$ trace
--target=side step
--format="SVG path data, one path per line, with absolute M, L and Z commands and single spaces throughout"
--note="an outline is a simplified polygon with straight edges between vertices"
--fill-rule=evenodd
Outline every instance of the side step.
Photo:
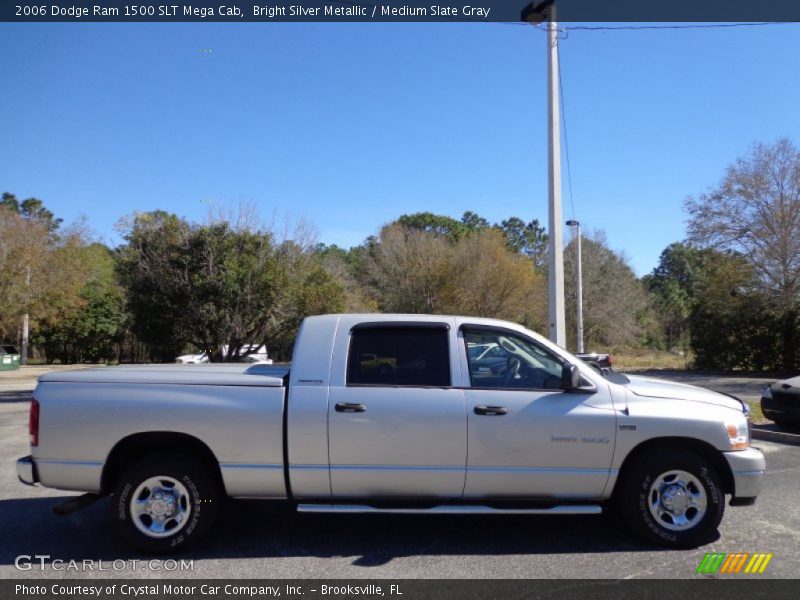
M 443 505 L 426 508 L 382 508 L 365 505 L 327 504 L 300 504 L 296 507 L 298 512 L 311 513 L 334 513 L 347 514 L 370 513 L 419 514 L 464 514 L 468 515 L 491 514 L 527 514 L 531 515 L 542 514 L 568 515 L 587 514 L 601 514 L 602 508 L 598 505 L 561 505 L 545 508 L 497 508 L 480 505 Z

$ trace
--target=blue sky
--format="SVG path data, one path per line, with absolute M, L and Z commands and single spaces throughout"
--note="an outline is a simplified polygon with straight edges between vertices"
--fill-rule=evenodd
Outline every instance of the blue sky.
M 66 222 L 86 214 L 94 231 L 108 243 L 118 243 L 113 224 L 124 214 L 161 208 L 198 221 L 205 217 L 208 202 L 256 204 L 265 218 L 277 211 L 306 216 L 316 227 L 321 242 L 353 246 L 401 214 L 426 210 L 458 217 L 468 209 L 495 221 L 513 215 L 547 222 L 545 34 L 528 26 L 497 24 L 79 24 L 0 24 L 0 66 L 4 88 L 0 96 L 0 190 L 40 198 Z M 685 237 L 683 199 L 717 184 L 729 164 L 755 141 L 772 141 L 785 135 L 800 143 L 800 24 L 753 28 L 649 31 L 573 31 L 560 43 L 575 214 L 587 229 L 604 229 L 612 247 L 626 252 L 639 276 L 651 271 L 665 245 Z M 564 217 L 573 216 L 564 174 Z

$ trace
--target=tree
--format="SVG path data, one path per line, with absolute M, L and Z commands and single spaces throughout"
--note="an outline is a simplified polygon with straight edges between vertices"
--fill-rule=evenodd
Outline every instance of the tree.
M 540 269 L 546 268 L 548 248 L 548 236 L 537 218 L 527 223 L 519 217 L 512 216 L 498 224 L 491 225 L 488 220 L 472 211 L 465 211 L 460 222 L 448 216 L 425 212 L 403 215 L 394 222 L 408 228 L 442 236 L 454 243 L 459 241 L 465 234 L 486 230 L 491 228 L 502 231 L 512 252 L 533 258 L 536 267 Z
M 270 348 L 281 345 L 277 339 L 292 335 L 302 318 L 311 314 L 340 310 L 343 305 L 343 290 L 322 267 L 309 248 L 290 240 L 275 244 L 273 233 L 220 220 L 204 225 L 194 225 L 162 211 L 136 215 L 124 225 L 126 245 L 120 250 L 119 272 L 128 293 L 135 332 L 145 341 L 161 348 L 160 359 L 171 360 L 186 342 L 211 352 L 214 360 L 233 361 L 241 358 L 240 347 L 249 344 L 267 344 Z
M 305 316 L 332 313 L 339 313 L 348 309 L 349 301 L 347 283 L 338 278 L 327 270 L 323 258 L 296 241 L 284 241 L 277 248 L 278 266 L 281 284 L 269 317 L 266 337 L 271 355 L 276 358 L 290 360 L 295 338 L 301 322 Z
M 25 220 L 35 222 L 45 226 L 49 233 L 54 234 L 63 222 L 63 219 L 57 219 L 51 211 L 44 207 L 43 202 L 36 198 L 29 198 L 20 202 L 15 195 L 8 192 L 4 192 L 0 201 L 0 205 L 19 215 Z
M 117 272 L 126 294 L 127 309 L 131 316 L 131 331 L 148 346 L 150 358 L 158 362 L 172 361 L 191 340 L 191 335 L 183 327 L 182 321 L 176 318 L 184 309 L 188 292 L 186 280 L 188 273 L 183 264 L 185 258 L 190 230 L 189 224 L 175 215 L 159 210 L 146 213 L 138 213 L 121 221 L 118 226 L 127 243 L 117 249 Z M 203 342 L 195 347 L 208 348 Z M 182 277 L 175 277 L 177 271 Z
M 779 369 L 781 362 L 777 353 L 770 350 L 780 346 L 780 324 L 772 302 L 766 297 L 756 272 L 751 264 L 740 254 L 728 251 L 723 252 L 709 248 L 700 249 L 681 243 L 674 243 L 663 251 L 658 267 L 643 280 L 651 295 L 652 305 L 663 330 L 668 348 L 692 346 L 695 367 L 710 369 Z
M 387 312 L 432 313 L 440 312 L 443 305 L 451 266 L 452 245 L 445 235 L 406 226 L 399 222 L 383 228 L 378 237 L 370 242 L 364 264 L 362 281 L 376 297 L 380 309 Z
M 119 357 L 119 346 L 127 319 L 124 294 L 116 279 L 114 254 L 110 249 L 100 243 L 94 243 L 82 249 L 76 258 L 90 269 L 87 280 L 80 292 L 81 304 L 56 319 L 47 319 L 38 330 L 35 340 L 43 348 L 48 362 L 58 360 L 62 363 L 112 361 Z
M 690 318 L 699 297 L 699 291 L 704 275 L 704 252 L 683 243 L 676 242 L 670 245 L 661 253 L 658 266 L 648 275 L 643 278 L 643 283 L 651 295 L 656 315 L 663 332 L 666 349 L 670 350 L 677 347 L 684 351 L 689 348 Z
M 364 313 L 377 312 L 378 306 L 376 301 L 359 281 L 359 276 L 363 276 L 364 249 L 362 246 L 351 248 L 348 252 L 336 245 L 328 246 L 321 244 L 315 247 L 314 252 L 318 258 L 321 265 L 330 276 L 342 286 L 344 294 L 344 311 L 350 313 Z
M 81 250 L 86 244 L 86 233 L 79 225 L 57 231 L 59 221 L 37 200 L 29 199 L 19 203 L 12 194 L 4 193 L 0 205 L 0 296 L 4 301 L 3 310 L 0 314 L 0 336 L 16 339 L 24 315 L 29 314 L 31 329 L 44 321 L 53 322 L 82 303 L 80 292 L 88 274 L 88 269 L 78 258 Z
M 643 287 L 628 264 L 625 256 L 610 249 L 603 233 L 598 232 L 582 237 L 584 334 L 587 346 L 596 345 L 606 348 L 633 346 L 639 342 L 642 333 L 641 318 L 646 306 L 646 299 Z M 575 278 L 568 275 L 565 279 L 565 305 L 568 346 L 576 347 L 575 331 L 576 327 L 576 291 Z M 564 255 L 564 273 L 575 273 L 577 255 L 575 238 L 566 247 Z
M 798 352 L 798 319 L 800 313 L 800 152 L 788 139 L 782 139 L 772 144 L 755 144 L 746 157 L 740 158 L 728 168 L 722 182 L 710 192 L 687 200 L 685 206 L 689 214 L 689 239 L 697 245 L 739 253 L 753 269 L 766 300 L 772 303 L 780 317 L 780 327 L 783 333 L 781 349 L 783 368 L 790 371 L 800 363 Z
M 432 234 L 443 236 L 453 241 L 459 239 L 467 230 L 467 226 L 463 223 L 450 217 L 442 215 L 438 215 L 428 212 L 421 212 L 408 215 L 403 215 L 397 219 L 396 223 L 409 229 Z
M 546 292 L 541 273 L 546 257 L 547 236 L 536 220 L 527 223 L 515 216 L 492 226 L 487 219 L 471 211 L 465 211 L 460 222 L 450 217 L 427 212 L 405 215 L 383 228 L 378 236 L 369 238 L 364 245 L 353 249 L 345 256 L 336 248 L 322 248 L 329 260 L 335 254 L 339 263 L 361 288 L 363 294 L 348 294 L 351 302 L 354 297 L 363 307 L 366 295 L 375 299 L 371 307 L 390 312 L 428 313 L 447 312 L 512 319 L 539 329 L 544 328 L 547 307 Z
M 510 319 L 535 328 L 541 327 L 546 306 L 544 284 L 531 259 L 511 251 L 502 232 L 496 227 L 477 227 L 454 240 L 449 235 L 406 227 L 398 222 L 383 228 L 379 236 L 369 241 L 359 280 L 370 293 L 379 309 L 388 312 L 427 313 L 449 313 Z
M 467 231 L 472 232 L 488 229 L 490 226 L 489 222 L 483 217 L 471 211 L 467 211 L 462 214 L 461 222 Z
M 700 254 L 703 274 L 697 280 L 696 292 L 689 320 L 694 362 L 697 368 L 764 370 L 780 369 L 781 356 L 772 350 L 780 346 L 780 317 L 773 309 L 774 305 L 765 298 L 757 273 L 747 259 L 738 254 L 706 250 Z
M 505 234 L 507 242 L 512 251 L 531 257 L 538 269 L 544 269 L 547 263 L 548 249 L 548 238 L 544 228 L 540 226 L 539 221 L 535 219 L 527 223 L 517 217 L 511 217 L 501 222 L 499 226 Z
M 546 292 L 543 281 L 531 259 L 509 251 L 504 234 L 495 228 L 477 230 L 463 237 L 454 248 L 446 297 L 443 308 L 446 312 L 473 316 L 499 318 L 519 322 L 538 329 L 542 325 L 541 310 Z

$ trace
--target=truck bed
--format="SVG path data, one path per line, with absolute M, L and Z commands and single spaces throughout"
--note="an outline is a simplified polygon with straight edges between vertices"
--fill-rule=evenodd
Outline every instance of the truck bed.
M 147 442 L 140 435 L 182 434 L 204 443 L 217 460 L 227 493 L 233 497 L 286 498 L 283 452 L 283 414 L 285 409 L 288 368 L 272 365 L 214 364 L 210 365 L 161 365 L 123 366 L 48 373 L 40 378 L 34 397 L 41 403 L 40 445 L 32 449 L 42 483 L 55 488 L 94 492 L 101 491 L 103 467 L 111 453 L 121 444 L 140 445 Z

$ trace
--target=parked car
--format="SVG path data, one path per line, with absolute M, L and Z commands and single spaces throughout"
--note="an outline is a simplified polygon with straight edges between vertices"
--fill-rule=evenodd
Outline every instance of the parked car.
M 780 425 L 800 425 L 800 376 L 780 381 L 765 387 L 762 393 L 761 404 L 762 411 L 765 417 Z
M 487 343 L 483 344 L 472 344 L 468 348 L 470 367 L 473 371 L 473 375 L 479 375 L 490 373 L 497 374 L 500 370 L 504 370 L 507 365 L 508 359 L 511 355 L 506 351 L 497 343 Z
M 760 491 L 765 468 L 764 456 L 750 445 L 746 405 L 736 398 L 687 385 L 618 374 L 603 376 L 582 361 L 530 330 L 509 322 L 469 317 L 370 314 L 313 316 L 303 321 L 296 339 L 291 370 L 262 365 L 130 366 L 47 373 L 39 378 L 30 411 L 31 455 L 17 460 L 17 473 L 23 483 L 88 492 L 56 507 L 66 514 L 110 494 L 112 529 L 140 550 L 158 553 L 178 551 L 198 540 L 211 528 L 223 497 L 282 499 L 304 512 L 340 513 L 489 514 L 596 514 L 615 506 L 642 538 L 671 547 L 692 547 L 712 539 L 724 513 L 727 494 L 731 505 L 752 505 Z M 504 369 L 477 378 L 469 349 L 478 344 L 496 344 L 509 354 Z M 395 367 L 376 382 L 374 368 L 364 369 L 360 358 L 369 355 L 393 359 Z
M 196 354 L 189 354 L 176 357 L 176 364 L 200 364 L 210 362 L 210 358 L 207 352 L 203 352 Z
M 610 371 L 612 368 L 613 358 L 611 354 L 605 353 L 599 353 L 594 352 L 590 353 L 578 353 L 574 355 L 601 372 L 605 369 Z
M 268 357 L 268 353 L 265 345 L 250 344 L 241 346 L 239 352 L 240 358 L 240 362 L 270 364 L 274 362 Z M 201 364 L 210 362 L 210 356 L 208 352 L 184 355 L 176 357 L 176 364 Z M 223 345 L 221 350 L 224 355 L 228 350 L 228 345 Z
M 391 357 L 380 357 L 373 353 L 363 354 L 358 357 L 360 371 L 365 374 L 372 373 L 379 377 L 387 377 L 396 369 L 397 365 L 396 359 Z
M 273 362 L 268 356 L 267 349 L 265 345 L 250 344 L 241 346 L 239 350 L 240 362 L 266 364 L 272 364 Z M 227 353 L 228 346 L 226 345 L 222 347 L 223 353 Z

